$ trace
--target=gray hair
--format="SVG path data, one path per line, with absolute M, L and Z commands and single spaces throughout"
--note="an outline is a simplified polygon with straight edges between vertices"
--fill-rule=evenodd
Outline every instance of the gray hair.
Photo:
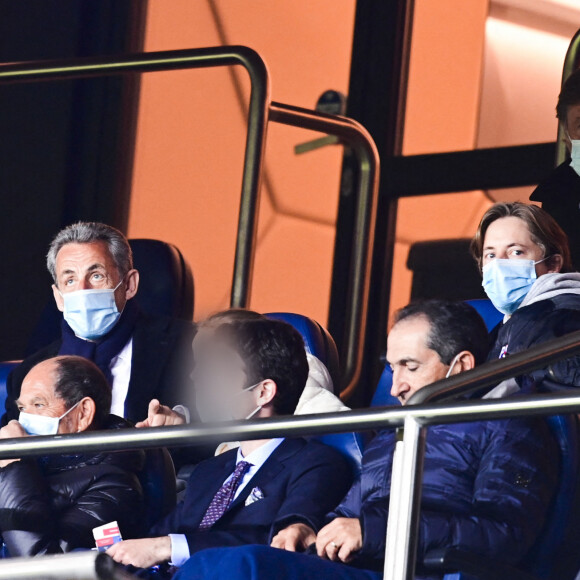
M 57 282 L 56 259 L 59 252 L 65 245 L 72 243 L 87 244 L 101 241 L 105 242 L 121 277 L 125 276 L 133 267 L 133 260 L 132 251 L 126 238 L 120 231 L 108 225 L 96 222 L 77 222 L 61 230 L 52 241 L 47 254 L 47 267 L 56 285 Z

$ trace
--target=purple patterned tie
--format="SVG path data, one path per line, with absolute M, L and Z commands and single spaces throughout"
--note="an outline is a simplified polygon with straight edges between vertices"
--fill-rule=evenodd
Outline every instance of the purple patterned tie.
M 217 492 L 211 502 L 199 526 L 199 530 L 205 530 L 211 528 L 224 514 L 233 500 L 236 492 L 245 474 L 252 464 L 245 461 L 241 461 L 237 464 L 232 476 L 227 480 Z

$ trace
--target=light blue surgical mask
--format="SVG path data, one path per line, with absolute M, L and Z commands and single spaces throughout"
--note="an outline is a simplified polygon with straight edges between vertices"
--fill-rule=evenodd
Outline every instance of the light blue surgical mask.
M 488 297 L 497 309 L 504 314 L 509 315 L 513 314 L 520 305 L 530 290 L 537 278 L 535 265 L 548 259 L 548 257 L 538 261 L 519 259 L 494 259 L 482 268 L 483 278 L 482 285 Z
M 576 139 L 572 139 L 567 130 L 566 133 L 571 144 L 571 149 L 570 153 L 571 157 L 571 161 L 570 164 L 573 170 L 580 176 L 580 140 Z
M 79 401 L 59 417 L 53 417 L 35 414 L 31 414 L 24 412 L 20 412 L 18 421 L 21 425 L 28 435 L 35 436 L 50 435 L 54 435 L 58 433 L 59 425 L 60 421 L 74 409 L 82 401 Z
M 118 321 L 121 315 L 117 307 L 114 294 L 123 282 L 122 279 L 114 289 L 92 289 L 63 293 L 59 290 L 64 302 L 63 317 L 77 336 L 86 340 L 97 340 L 109 332 Z

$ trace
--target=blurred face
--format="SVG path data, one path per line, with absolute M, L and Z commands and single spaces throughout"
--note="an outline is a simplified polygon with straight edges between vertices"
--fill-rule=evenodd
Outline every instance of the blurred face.
M 530 232 L 525 222 L 518 217 L 511 216 L 497 219 L 489 225 L 485 235 L 483 247 L 483 258 L 482 265 L 484 266 L 495 259 L 520 259 L 538 261 L 546 257 L 541 247 L 532 240 Z M 538 277 L 549 272 L 558 271 L 560 267 L 557 262 L 550 260 L 535 264 L 536 273 Z
M 411 396 L 421 388 L 445 377 L 450 367 L 442 363 L 437 353 L 426 346 L 430 330 L 430 324 L 425 316 L 413 316 L 395 324 L 388 336 L 387 347 L 387 359 L 393 372 L 391 395 L 397 397 L 404 406 Z
M 119 312 L 123 311 L 126 301 L 136 294 L 138 283 L 138 274 L 136 270 L 131 270 L 123 281 L 105 242 L 98 241 L 93 243 L 81 244 L 73 243 L 67 244 L 61 248 L 56 257 L 56 269 L 57 283 L 53 287 L 54 296 L 59 310 L 63 311 L 63 301 L 60 291 L 64 294 L 81 290 L 102 289 L 112 289 L 120 285 L 115 292 L 115 301 Z
M 56 364 L 52 359 L 38 364 L 27 374 L 22 384 L 20 396 L 16 402 L 19 411 L 35 415 L 42 415 L 52 417 L 60 417 L 68 410 L 63 399 L 57 397 L 54 388 L 57 378 L 57 369 Z M 58 434 L 75 433 L 84 429 L 80 421 L 80 405 L 60 420 Z
M 214 414 L 216 418 L 225 420 L 229 418 L 243 419 L 255 410 L 260 403 L 259 398 L 259 389 L 244 391 L 247 387 L 251 386 L 244 361 L 238 352 L 229 344 L 217 338 L 214 329 L 208 328 L 201 328 L 196 335 L 193 342 L 194 369 L 192 373 L 193 387 L 196 401 L 195 405 L 200 415 L 206 415 L 210 420 Z

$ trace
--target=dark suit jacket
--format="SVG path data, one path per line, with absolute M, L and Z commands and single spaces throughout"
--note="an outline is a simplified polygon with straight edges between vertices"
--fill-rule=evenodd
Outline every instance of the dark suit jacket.
M 137 320 L 133 336 L 132 360 L 129 387 L 125 407 L 125 418 L 134 423 L 147 417 L 148 404 L 152 398 L 157 398 L 164 404 L 171 407 L 179 403 L 187 405 L 186 390 L 191 369 L 191 344 L 194 333 L 194 326 L 187 321 L 162 317 L 151 317 L 141 313 Z M 61 344 L 59 339 L 24 360 L 8 377 L 7 388 L 6 413 L 3 418 L 2 423 L 18 418 L 18 411 L 14 402 L 19 396 L 22 382 L 25 376 L 34 365 L 58 354 Z
M 247 544 L 268 544 L 276 533 L 291 523 L 300 522 L 306 523 L 316 530 L 323 524 L 325 514 L 334 509 L 343 497 L 352 482 L 352 472 L 345 458 L 336 450 L 320 443 L 299 438 L 286 440 L 280 444 L 247 484 L 222 517 L 207 531 L 198 531 L 198 527 L 215 494 L 235 469 L 237 450 L 233 450 L 199 463 L 192 473 L 184 500 L 164 519 L 151 529 L 150 537 L 164 536 L 173 533 L 186 535 L 191 554 L 205 548 L 231 546 Z M 256 486 L 260 488 L 264 497 L 246 506 L 245 501 Z

